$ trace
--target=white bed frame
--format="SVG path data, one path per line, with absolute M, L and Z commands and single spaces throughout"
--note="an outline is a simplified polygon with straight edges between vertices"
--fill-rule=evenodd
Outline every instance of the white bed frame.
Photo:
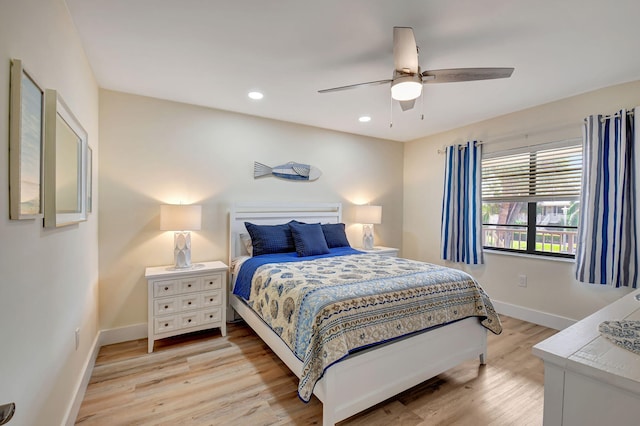
M 470 359 L 479 357 L 481 365 L 486 362 L 487 344 L 487 331 L 476 318 L 468 318 L 449 325 L 359 352 L 328 368 L 323 377 L 315 386 L 314 393 L 323 404 L 323 426 L 332 425 L 433 377 Z M 244 221 L 260 224 L 276 224 L 285 223 L 292 219 L 315 223 L 338 223 L 342 221 L 342 204 L 254 204 L 236 204 L 230 210 L 230 260 L 247 253 L 240 240 L 239 234 L 246 231 Z M 229 300 L 231 306 L 263 340 L 297 377 L 301 376 L 302 364 L 284 342 L 239 298 L 230 293 Z M 235 276 L 228 280 L 233 287 Z

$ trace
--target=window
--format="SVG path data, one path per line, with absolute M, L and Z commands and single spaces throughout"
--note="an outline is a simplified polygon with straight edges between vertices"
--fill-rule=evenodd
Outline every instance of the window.
M 576 252 L 582 161 L 582 150 L 576 139 L 561 143 L 547 144 L 522 150 L 491 154 L 484 157 L 482 163 L 482 185 L 483 247 L 499 250 L 573 258 Z

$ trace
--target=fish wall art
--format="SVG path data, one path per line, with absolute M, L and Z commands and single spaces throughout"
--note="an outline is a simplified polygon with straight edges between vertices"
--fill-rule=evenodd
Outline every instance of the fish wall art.
M 284 179 L 290 180 L 313 181 L 319 178 L 322 173 L 318 168 L 310 165 L 293 162 L 289 162 L 285 164 L 273 167 L 268 166 L 258 162 L 254 162 L 254 178 L 258 178 L 268 176 L 273 176 Z

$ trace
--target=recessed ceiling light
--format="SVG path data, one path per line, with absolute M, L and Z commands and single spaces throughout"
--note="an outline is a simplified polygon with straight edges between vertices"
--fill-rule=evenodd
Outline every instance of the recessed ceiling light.
M 369 116 L 361 116 L 360 118 L 359 116 L 359 121 L 365 123 L 363 122 L 367 122 L 371 121 L 371 117 Z
M 253 91 L 248 93 L 249 98 L 256 100 L 259 100 L 263 98 L 264 96 L 261 92 Z

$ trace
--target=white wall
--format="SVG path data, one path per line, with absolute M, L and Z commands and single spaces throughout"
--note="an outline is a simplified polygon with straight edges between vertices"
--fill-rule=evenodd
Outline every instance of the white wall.
M 146 285 L 143 268 L 173 263 L 173 234 L 159 230 L 159 205 L 165 203 L 197 203 L 203 206 L 203 230 L 192 232 L 192 262 L 217 259 L 227 262 L 228 257 L 228 209 L 231 203 L 253 201 L 279 201 L 342 202 L 345 209 L 344 218 L 352 245 L 360 246 L 361 226 L 349 225 L 351 204 L 369 202 L 383 206 L 383 223 L 375 227 L 377 243 L 398 247 L 401 245 L 403 144 L 358 136 L 156 99 L 103 90 L 100 94 L 100 132 L 101 146 L 99 183 L 100 189 L 100 328 L 109 329 L 147 323 Z M 269 177 L 253 179 L 253 161 L 273 166 L 293 161 L 314 165 L 324 174 L 315 182 L 295 182 Z
M 42 220 L 9 221 L 8 190 L 8 119 L 10 58 L 20 58 L 42 87 L 57 89 L 88 132 L 95 157 L 98 153 L 98 89 L 63 0 L 0 0 L 0 78 L 2 99 L 0 103 L 0 169 L 0 348 L 0 404 L 14 401 L 17 406 L 16 414 L 10 425 L 58 425 L 64 420 L 97 333 L 98 311 L 98 273 L 97 218 L 95 212 L 86 223 L 55 230 L 42 229 Z M 79 350 L 75 350 L 74 333 L 77 326 L 81 331 Z
M 444 146 L 469 140 L 485 141 L 484 152 L 497 151 L 525 145 L 581 137 L 582 119 L 591 114 L 606 114 L 613 113 L 624 107 L 630 108 L 640 104 L 640 81 L 603 89 L 499 117 L 408 143 L 405 148 L 404 190 L 403 252 L 406 257 L 437 263 L 444 263 L 439 257 L 441 213 L 444 167 L 444 157 L 436 151 Z M 449 266 L 459 267 L 474 275 L 494 300 L 526 309 L 535 314 L 540 312 L 577 321 L 627 293 L 627 289 L 613 289 L 602 286 L 579 283 L 574 279 L 574 263 L 509 256 L 500 254 L 485 254 L 486 265 L 472 267 L 450 264 Z M 516 286 L 519 273 L 528 276 L 528 286 L 524 288 Z

